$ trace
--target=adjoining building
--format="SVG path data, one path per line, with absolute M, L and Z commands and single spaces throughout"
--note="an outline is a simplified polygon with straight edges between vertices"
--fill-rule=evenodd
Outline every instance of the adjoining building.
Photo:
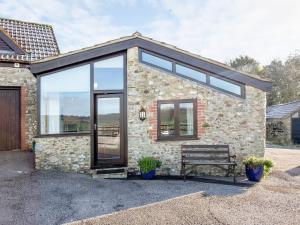
M 59 54 L 59 49 L 51 25 L 33 23 L 15 20 L 0 18 L 0 150 L 12 150 L 19 149 L 26 150 L 31 149 L 33 138 L 36 134 L 37 122 L 36 79 L 29 70 L 29 65 L 32 61 Z
M 289 103 L 274 105 L 267 108 L 267 133 L 266 135 L 268 143 L 279 144 L 300 144 L 300 101 L 295 101 Z
M 266 92 L 271 90 L 271 82 L 257 76 L 237 71 L 223 64 L 183 50 L 165 43 L 156 41 L 137 32 L 132 35 L 68 53 L 60 54 L 51 27 L 42 25 L 30 25 L 23 34 L 40 33 L 28 46 L 34 46 L 44 53 L 40 59 L 33 62 L 28 60 L 19 68 L 15 68 L 17 50 L 6 58 L 15 59 L 6 67 L 1 67 L 0 77 L 10 85 L 19 88 L 29 85 L 27 95 L 30 100 L 24 103 L 31 105 L 25 111 L 27 116 L 25 127 L 28 147 L 33 139 L 35 143 L 36 167 L 40 169 L 57 169 L 66 171 L 89 172 L 105 168 L 138 168 L 137 161 L 143 156 L 154 156 L 162 161 L 162 173 L 180 175 L 181 161 L 181 144 L 229 144 L 231 154 L 236 154 L 239 161 L 250 155 L 264 156 L 266 127 Z M 42 40 L 49 44 L 42 49 L 37 40 Z M 23 54 L 30 51 L 22 45 Z M 30 53 L 37 56 L 37 51 Z M 30 63 L 30 71 L 26 68 Z M 14 120 L 10 116 L 7 120 Z M 9 83 L 11 78 L 14 83 Z

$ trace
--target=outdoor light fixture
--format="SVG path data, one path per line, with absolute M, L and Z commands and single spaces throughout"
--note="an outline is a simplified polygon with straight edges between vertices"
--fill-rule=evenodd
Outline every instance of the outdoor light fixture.
M 142 122 L 143 121 L 146 119 L 146 110 L 142 107 L 139 112 L 139 118 Z

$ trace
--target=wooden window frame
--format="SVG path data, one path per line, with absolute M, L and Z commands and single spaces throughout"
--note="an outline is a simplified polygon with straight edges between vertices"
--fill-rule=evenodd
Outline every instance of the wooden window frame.
M 187 140 L 198 139 L 197 114 L 197 99 L 180 99 L 176 100 L 158 100 L 157 103 L 157 140 L 160 141 L 181 140 Z M 161 109 L 161 105 L 164 104 L 174 104 L 174 110 L 175 130 L 175 135 L 173 136 L 161 136 L 161 126 L 160 128 L 161 120 L 160 115 Z M 180 127 L 179 129 L 180 120 L 179 116 L 180 112 L 179 113 L 181 103 L 193 103 L 193 131 L 194 131 L 193 135 L 190 135 L 180 136 Z

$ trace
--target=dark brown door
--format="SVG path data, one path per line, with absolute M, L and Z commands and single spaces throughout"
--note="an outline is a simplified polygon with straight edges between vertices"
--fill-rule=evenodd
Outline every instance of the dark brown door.
M 0 151 L 20 149 L 20 89 L 4 89 L 0 88 Z
M 96 114 L 95 123 L 95 143 L 97 165 L 101 167 L 110 167 L 123 166 L 125 163 L 124 126 L 123 99 L 123 94 L 109 94 L 107 95 L 96 95 L 96 103 L 95 116 Z

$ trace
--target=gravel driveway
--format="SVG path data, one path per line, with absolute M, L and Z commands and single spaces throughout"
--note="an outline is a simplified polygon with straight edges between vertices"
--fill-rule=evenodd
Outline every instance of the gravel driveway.
M 93 217 L 147 204 L 157 202 L 192 193 L 203 193 L 206 195 L 219 196 L 238 195 L 248 190 L 244 187 L 230 185 L 210 184 L 200 182 L 176 180 L 155 180 L 151 181 L 135 180 L 112 180 L 94 179 L 87 175 L 57 172 L 33 171 L 33 157 L 32 153 L 18 152 L 0 152 L 0 225 L 18 225 L 22 224 L 27 225 L 59 224 L 87 218 Z
M 227 196 L 221 195 L 204 195 L 200 192 L 177 198 L 160 202 L 145 206 L 131 209 L 82 221 L 72 223 L 72 225 L 90 225 L 94 224 L 101 225 L 110 225 L 114 224 L 119 225 L 157 225 L 174 224 L 178 225 L 189 224 L 200 224 L 204 225 L 209 224 L 233 224 L 240 225 L 257 224 L 272 225 L 277 224 L 300 225 L 300 173 L 299 169 L 300 163 L 300 150 L 272 149 L 266 149 L 266 156 L 273 159 L 276 164 L 275 170 L 269 178 L 259 183 L 246 191 Z M 221 184 L 211 188 L 222 188 Z M 192 184 L 188 183 L 186 189 Z

